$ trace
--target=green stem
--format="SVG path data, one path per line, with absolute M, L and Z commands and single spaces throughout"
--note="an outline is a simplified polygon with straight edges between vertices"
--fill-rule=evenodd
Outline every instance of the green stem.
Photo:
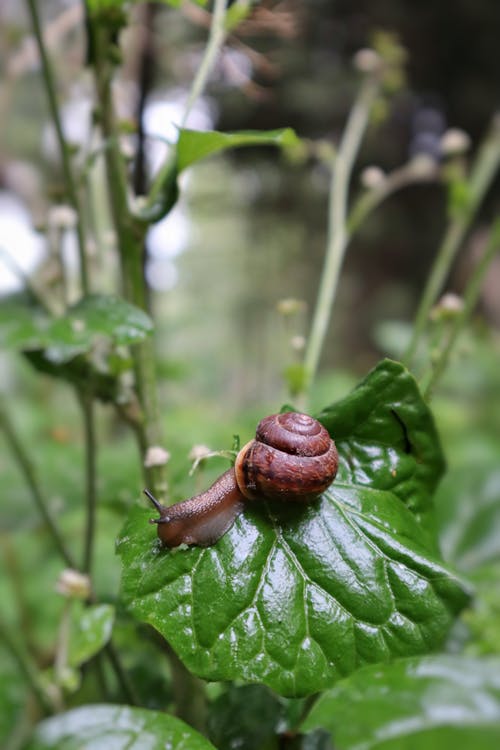
M 363 193 L 354 204 L 347 220 L 347 232 L 349 241 L 370 214 L 385 200 L 397 191 L 408 186 L 424 182 L 431 182 L 436 180 L 439 174 L 437 167 L 424 172 L 419 171 L 418 164 L 410 162 L 402 167 L 393 171 L 386 176 L 381 185 Z
M 475 217 L 478 209 L 486 193 L 494 178 L 500 164 L 500 126 L 496 125 L 486 139 L 479 151 L 472 169 L 468 185 L 469 191 L 468 205 L 457 215 L 452 218 L 435 259 L 417 311 L 409 344 L 402 359 L 410 366 L 427 324 L 432 306 L 434 305 L 453 264 L 454 260 Z
M 147 225 L 133 216 L 128 203 L 128 185 L 125 165 L 120 149 L 111 92 L 113 65 L 109 58 L 109 39 L 107 29 L 94 21 L 90 24 L 95 58 L 95 79 L 100 111 L 102 134 L 108 145 L 105 151 L 107 181 L 113 221 L 117 233 L 124 295 L 129 302 L 144 310 L 148 310 L 147 290 L 144 275 L 144 244 Z M 138 397 L 143 411 L 143 419 L 137 424 L 135 432 L 141 455 L 145 480 L 155 494 L 164 497 L 167 487 L 164 466 L 144 467 L 145 452 L 149 446 L 161 444 L 162 440 L 161 422 L 158 407 L 154 344 L 152 338 L 148 338 L 132 349 Z
M 83 416 L 85 449 L 85 471 L 86 521 L 83 566 L 81 570 L 91 576 L 92 572 L 93 552 L 95 536 L 97 497 L 96 474 L 96 444 L 95 413 L 92 397 L 85 394 L 80 394 L 80 402 Z
M 215 0 L 208 40 L 201 63 L 191 86 L 181 123 L 181 128 L 185 127 L 190 113 L 197 99 L 202 95 L 219 53 L 224 43 L 227 32 L 225 27 L 226 9 L 226 0 Z M 164 163 L 158 171 L 151 187 L 148 197 L 147 205 L 150 209 L 156 204 L 159 194 L 164 190 L 164 186 L 175 167 L 175 153 L 168 155 Z
M 113 644 L 110 641 L 105 648 L 105 652 L 115 673 L 123 693 L 128 703 L 135 706 L 139 706 L 141 705 L 134 686 L 122 664 L 119 656 Z
M 307 345 L 304 362 L 307 387 L 310 387 L 315 377 L 329 324 L 343 259 L 349 237 L 346 222 L 349 184 L 352 170 L 379 86 L 378 77 L 367 77 L 364 82 L 349 117 L 335 160 L 332 176 L 329 202 L 327 248 L 317 301 Z
M 49 108 L 55 129 L 61 157 L 62 165 L 68 196 L 71 204 L 77 215 L 76 229 L 79 253 L 82 288 L 85 295 L 89 293 L 89 276 L 86 251 L 85 232 L 77 185 L 73 172 L 71 161 L 71 154 L 64 135 L 57 99 L 55 80 L 43 37 L 41 25 L 37 7 L 37 0 L 27 0 L 27 4 L 30 15 L 42 66 L 42 70 L 49 103 Z
M 66 545 L 54 519 L 50 511 L 48 502 L 40 486 L 34 465 L 17 433 L 4 405 L 0 399 L 0 426 L 3 430 L 10 448 L 22 472 L 30 490 L 34 501 L 52 538 L 59 553 L 68 567 L 76 568 L 75 560 Z
M 37 700 L 43 713 L 53 713 L 55 708 L 42 683 L 38 671 L 29 654 L 20 644 L 16 635 L 8 624 L 0 619 L 0 639 L 4 644 L 19 667 L 21 673 L 25 678 Z
M 227 31 L 225 27 L 226 7 L 227 0 L 215 0 L 208 40 L 203 56 L 202 60 L 192 84 L 181 124 L 182 129 L 186 125 L 188 118 L 193 106 L 198 98 L 202 95 L 209 77 L 214 67 L 218 55 L 224 43 Z
M 427 382 L 422 384 L 422 389 L 426 398 L 430 398 L 433 391 L 445 370 L 457 341 L 471 315 L 479 297 L 483 280 L 488 269 L 495 255 L 500 248 L 500 219 L 497 219 L 494 224 L 485 250 L 482 257 L 476 266 L 469 280 L 464 296 L 464 304 L 462 309 L 455 319 L 453 327 L 445 345 L 441 351 L 438 359 L 435 363 Z

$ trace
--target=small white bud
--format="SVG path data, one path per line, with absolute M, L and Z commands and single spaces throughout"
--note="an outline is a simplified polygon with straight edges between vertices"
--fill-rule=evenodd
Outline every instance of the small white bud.
M 296 335 L 291 338 L 290 342 L 292 349 L 298 352 L 303 351 L 305 347 L 306 343 L 306 338 L 302 335 Z
M 387 178 L 385 173 L 379 166 L 368 166 L 361 172 L 360 181 L 362 186 L 367 189 L 375 189 L 383 185 Z
M 170 458 L 170 453 L 160 446 L 151 446 L 147 449 L 144 461 L 144 467 L 149 468 L 166 465 Z
M 71 326 L 74 332 L 77 333 L 84 331 L 86 326 L 84 320 L 78 319 L 73 319 L 71 322 Z
M 56 591 L 66 597 L 80 599 L 86 599 L 89 597 L 91 590 L 90 579 L 87 575 L 73 569 L 68 568 L 62 571 L 56 584 Z
M 60 229 L 71 229 L 75 227 L 77 222 L 77 213 L 71 206 L 65 205 L 58 205 L 50 208 L 48 216 L 48 221 L 50 225 Z
M 353 58 L 353 64 L 356 70 L 365 74 L 375 73 L 379 70 L 382 64 L 382 60 L 379 54 L 374 50 L 370 48 L 364 48 L 357 51 Z
M 463 299 L 459 295 L 449 292 L 442 296 L 431 312 L 430 316 L 432 320 L 447 319 L 456 317 L 460 313 L 462 312 L 464 305 Z
M 203 444 L 195 444 L 191 449 L 188 455 L 189 459 L 194 462 L 198 462 L 211 455 L 212 455 L 212 450 L 207 446 Z
M 279 313 L 284 316 L 290 316 L 297 313 L 305 310 L 306 304 L 304 300 L 293 298 L 285 298 L 278 301 L 276 308 Z
M 471 144 L 471 140 L 468 134 L 464 131 L 458 128 L 450 128 L 441 136 L 440 145 L 441 151 L 443 155 L 448 156 L 459 155 L 467 152 Z

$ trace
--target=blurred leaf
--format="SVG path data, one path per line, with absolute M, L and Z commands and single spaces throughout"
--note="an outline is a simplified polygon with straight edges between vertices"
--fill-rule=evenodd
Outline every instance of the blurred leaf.
M 225 133 L 214 131 L 199 131 L 184 129 L 180 129 L 177 147 L 177 169 L 178 173 L 193 164 L 208 156 L 227 149 L 246 146 L 259 146 L 272 145 L 284 147 L 296 144 L 299 139 L 291 128 L 271 131 L 244 131 L 233 133 Z
M 26 306 L 7 303 L 0 305 L 0 345 L 6 348 L 14 348 L 24 350 L 46 350 L 46 358 L 57 364 L 68 361 L 78 354 L 89 350 L 99 338 L 108 338 L 116 345 L 129 345 L 142 340 L 151 333 L 153 326 L 151 319 L 144 312 L 118 297 L 102 295 L 92 295 L 85 298 L 70 308 L 64 317 L 52 319 L 39 310 L 31 310 Z
M 213 547 L 179 552 L 161 549 L 142 509 L 134 508 L 117 545 L 122 559 L 122 600 L 138 618 L 153 625 L 170 643 L 192 672 L 211 680 L 241 679 L 262 682 L 283 695 L 300 696 L 319 691 L 364 664 L 429 651 L 443 640 L 455 616 L 469 599 L 461 583 L 440 563 L 426 534 L 408 507 L 429 508 L 433 490 L 442 468 L 442 458 L 432 417 L 409 373 L 398 363 L 384 361 L 351 394 L 319 415 L 336 438 L 343 463 L 339 478 L 315 503 L 300 507 L 277 503 L 250 503 L 229 532 Z
M 444 459 L 432 414 L 423 399 L 414 378 L 401 363 L 383 359 L 347 397 L 326 408 L 316 416 L 328 429 L 337 446 L 339 454 L 339 467 L 338 480 L 348 483 L 392 492 L 411 510 L 418 513 L 432 509 L 433 494 L 444 469 Z
M 94 704 L 77 708 L 66 713 L 59 714 L 40 723 L 37 728 L 32 739 L 25 750 L 87 750 L 99 748 L 113 748 L 113 750 L 127 750 L 132 747 L 160 750 L 170 747 L 176 750 L 213 750 L 213 745 L 185 723 L 167 714 L 127 706 Z
M 475 588 L 475 595 L 470 609 L 465 610 L 461 619 L 467 629 L 468 639 L 465 644 L 466 654 L 473 655 L 500 654 L 500 560 L 496 564 L 484 566 L 475 570 L 471 577 L 472 582 Z
M 497 460 L 493 465 L 489 464 L 463 466 L 448 473 L 441 484 L 436 495 L 437 520 L 442 552 L 445 558 L 464 571 L 471 571 L 487 563 L 500 561 L 500 469 Z
M 435 747 L 444 750 L 483 750 L 497 748 L 500 742 L 500 658 L 477 659 L 443 655 L 430 657 L 399 660 L 389 665 L 378 665 L 365 668 L 338 683 L 334 688 L 321 696 L 313 707 L 302 728 L 305 732 L 320 727 L 330 730 L 339 750 L 366 750 L 388 748 L 428 750 Z
M 21 675 L 18 665 L 13 660 L 11 654 L 4 650 L 3 646 L 0 642 L 0 746 L 7 747 L 7 738 L 10 732 L 12 732 L 17 722 L 21 721 L 24 705 L 26 701 L 27 695 L 26 685 Z
M 114 606 L 106 604 L 88 606 L 83 611 L 79 610 L 77 620 L 73 619 L 69 645 L 68 662 L 71 667 L 79 667 L 102 649 L 110 639 L 112 631 L 115 613 Z

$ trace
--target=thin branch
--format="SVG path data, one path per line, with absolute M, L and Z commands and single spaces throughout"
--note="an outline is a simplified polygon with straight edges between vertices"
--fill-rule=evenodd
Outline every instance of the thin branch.
M 0 618 L 0 638 L 19 667 L 21 673 L 30 687 L 38 702 L 42 711 L 47 714 L 53 713 L 56 707 L 53 704 L 43 685 L 37 668 L 26 649 L 20 644 L 15 633 L 11 627 Z
M 371 76 L 365 79 L 349 117 L 336 157 L 331 180 L 328 222 L 327 248 L 317 301 L 307 345 L 304 362 L 307 387 L 309 387 L 315 378 L 331 315 L 331 311 L 335 297 L 342 263 L 349 237 L 346 222 L 349 183 L 354 162 L 367 126 L 371 109 L 379 89 L 379 77 Z
M 77 568 L 75 560 L 64 542 L 62 535 L 50 511 L 48 501 L 41 489 L 34 465 L 17 433 L 4 405 L 0 398 L 0 426 L 3 430 L 8 444 L 31 491 L 32 497 L 57 548 L 66 565 L 72 568 Z
M 433 391 L 446 368 L 453 350 L 459 337 L 471 315 L 478 300 L 485 275 L 493 259 L 500 248 L 500 219 L 497 219 L 494 224 L 485 250 L 482 257 L 476 266 L 469 280 L 464 296 L 464 306 L 456 318 L 451 332 L 447 341 L 434 365 L 432 372 L 427 382 L 422 384 L 422 389 L 426 398 L 430 398 Z
M 481 203 L 498 170 L 500 163 L 500 123 L 496 123 L 493 128 L 493 132 L 488 135 L 478 154 L 469 179 L 469 198 L 468 205 L 457 215 L 451 220 L 435 259 L 417 311 L 412 331 L 412 335 L 403 359 L 407 364 L 411 364 L 421 338 L 426 327 L 431 309 L 435 303 L 466 235 L 469 230 Z
M 96 475 L 96 438 L 94 405 L 91 397 L 81 393 L 80 400 L 84 424 L 85 446 L 85 469 L 86 521 L 83 565 L 82 570 L 90 576 L 92 571 L 93 551 L 95 535 L 97 496 Z
M 85 295 L 89 292 L 89 278 L 86 249 L 85 232 L 77 185 L 71 162 L 71 154 L 64 135 L 56 93 L 56 86 L 51 64 L 47 52 L 44 39 L 37 7 L 37 0 L 26 0 L 29 11 L 42 65 L 42 71 L 49 103 L 50 112 L 55 129 L 61 157 L 62 167 L 69 199 L 72 206 L 76 212 L 77 216 L 76 230 L 77 234 L 82 288 Z

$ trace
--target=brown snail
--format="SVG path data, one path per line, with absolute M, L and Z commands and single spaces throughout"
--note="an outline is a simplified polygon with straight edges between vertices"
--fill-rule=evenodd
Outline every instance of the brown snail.
M 315 499 L 329 486 L 336 476 L 338 464 L 337 450 L 327 430 L 316 420 L 308 415 L 294 412 L 287 412 L 266 417 L 258 424 L 255 438 L 244 446 L 238 453 L 234 467 L 222 474 L 208 490 L 191 498 L 168 507 L 161 505 L 147 489 L 145 493 L 160 513 L 160 517 L 150 521 L 158 525 L 158 535 L 165 546 L 174 547 L 182 544 L 204 546 L 212 545 L 227 532 L 243 509 L 245 502 L 261 498 L 306 503 Z

